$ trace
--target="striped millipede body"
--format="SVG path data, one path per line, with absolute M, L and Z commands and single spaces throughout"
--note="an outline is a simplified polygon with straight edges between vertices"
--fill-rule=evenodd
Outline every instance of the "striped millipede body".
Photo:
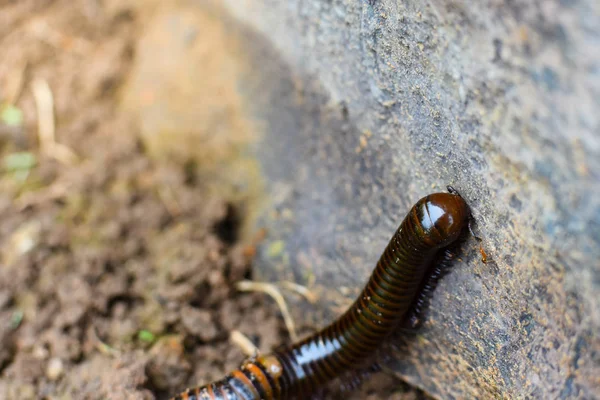
M 412 316 L 416 308 L 421 308 L 423 291 L 432 288 L 427 285 L 437 257 L 443 249 L 456 242 L 467 224 L 471 214 L 468 206 L 462 197 L 449 186 L 449 193 L 434 193 L 419 200 L 408 213 L 381 256 L 366 286 L 351 307 L 338 319 L 329 326 L 292 346 L 276 350 L 272 354 L 246 360 L 240 367 L 221 380 L 193 389 L 189 389 L 171 400 L 221 399 L 236 400 L 270 400 L 295 398 L 308 399 L 328 382 L 346 372 L 361 366 L 370 359 L 384 340 L 404 321 Z

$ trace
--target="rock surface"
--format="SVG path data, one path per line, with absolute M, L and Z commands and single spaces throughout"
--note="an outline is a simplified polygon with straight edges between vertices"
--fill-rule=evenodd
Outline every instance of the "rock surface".
M 270 233 L 259 254 L 258 271 L 264 279 L 291 280 L 309 286 L 322 297 L 318 307 L 295 305 L 297 321 L 323 326 L 351 301 L 367 278 L 382 249 L 410 206 L 423 195 L 454 185 L 471 204 L 488 262 L 483 264 L 477 242 L 469 240 L 451 274 L 438 286 L 425 324 L 418 337 L 390 366 L 408 381 L 441 398 L 593 398 L 600 389 L 599 347 L 600 221 L 600 4 L 594 0 L 533 2 L 529 1 L 470 2 L 463 0 L 433 2 L 325 0 L 313 1 L 225 0 L 228 11 L 258 34 L 247 35 L 247 49 L 256 67 L 246 93 L 252 96 L 256 115 L 266 121 L 264 136 L 257 151 L 269 186 L 269 204 L 262 221 Z M 327 308 L 321 316 L 316 308 Z

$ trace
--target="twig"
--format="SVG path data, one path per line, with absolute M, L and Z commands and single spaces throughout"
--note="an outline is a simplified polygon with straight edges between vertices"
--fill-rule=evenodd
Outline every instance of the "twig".
M 230 340 L 233 344 L 237 345 L 246 356 L 251 357 L 257 356 L 259 353 L 258 349 L 250 339 L 241 332 L 237 330 L 233 330 L 230 334 Z
M 267 294 L 273 298 L 277 304 L 282 314 L 283 319 L 291 338 L 294 342 L 297 341 L 297 335 L 295 329 L 295 325 L 292 318 L 284 298 L 278 288 L 274 285 L 269 283 L 248 281 L 241 281 L 236 284 L 236 288 L 241 291 L 254 292 L 262 292 Z
M 71 165 L 78 161 L 78 157 L 71 149 L 64 145 L 57 143 L 55 137 L 54 99 L 50 88 L 47 82 L 42 79 L 35 79 L 32 83 L 33 94 L 37 109 L 38 121 L 38 134 L 41 150 L 44 153 L 54 158 L 58 161 L 64 164 Z

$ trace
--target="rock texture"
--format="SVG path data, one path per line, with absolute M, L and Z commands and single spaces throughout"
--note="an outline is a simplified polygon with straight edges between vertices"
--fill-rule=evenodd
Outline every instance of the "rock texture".
M 254 77 L 245 89 L 253 98 L 254 113 L 265 121 L 265 135 L 256 150 L 269 185 L 269 204 L 262 220 L 269 232 L 256 267 L 264 279 L 292 279 L 320 293 L 325 315 L 318 314 L 315 307 L 295 305 L 298 320 L 322 325 L 339 313 L 364 283 L 381 251 L 410 206 L 423 195 L 453 185 L 467 198 L 473 209 L 488 262 L 483 264 L 477 242 L 468 242 L 455 268 L 437 289 L 424 327 L 409 345 L 398 344 L 401 354 L 387 364 L 410 382 L 441 398 L 593 398 L 600 390 L 599 293 L 600 281 L 600 6 L 597 1 L 497 1 L 287 0 L 224 0 L 229 12 L 256 34 L 246 36 Z

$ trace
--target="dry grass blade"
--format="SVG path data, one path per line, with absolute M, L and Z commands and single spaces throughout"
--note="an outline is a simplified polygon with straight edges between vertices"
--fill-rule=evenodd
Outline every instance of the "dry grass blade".
M 241 332 L 237 330 L 233 330 L 230 334 L 230 341 L 241 349 L 241 350 L 246 356 L 251 357 L 257 356 L 259 353 L 258 349 L 250 339 Z
M 120 355 L 121 353 L 116 349 L 103 342 L 98 336 L 95 328 L 90 330 L 90 338 L 94 344 L 94 347 L 101 353 L 106 355 L 115 357 Z
M 172 189 L 168 186 L 162 186 L 156 191 L 159 197 L 167 210 L 172 217 L 176 217 L 180 215 L 182 211 L 181 212 L 181 207 L 178 201 L 176 196 L 174 194 Z
M 62 182 L 57 182 L 38 190 L 25 192 L 16 199 L 15 203 L 19 211 L 22 211 L 28 207 L 54 200 L 59 199 L 67 195 L 70 188 L 69 185 Z
M 55 137 L 54 99 L 52 92 L 47 82 L 42 79 L 35 79 L 32 83 L 32 88 L 37 110 L 38 122 L 38 134 L 41 150 L 46 154 L 54 158 L 58 161 L 64 164 L 71 165 L 78 161 L 78 158 L 70 148 L 56 142 Z
M 82 38 L 64 34 L 50 26 L 47 21 L 41 18 L 35 18 L 28 25 L 28 30 L 31 35 L 37 39 L 42 41 L 62 51 L 73 51 L 79 54 L 85 54 L 93 45 L 87 40 Z
M 40 145 L 43 150 L 51 146 L 55 143 L 55 132 L 54 109 L 54 99 L 50 88 L 47 82 L 42 79 L 35 79 L 32 83 L 32 89 L 37 109 L 38 123 L 38 134 Z
M 278 288 L 274 285 L 269 283 L 248 281 L 241 281 L 236 284 L 236 288 L 241 291 L 252 292 L 262 292 L 267 294 L 273 298 L 280 309 L 284 322 L 292 340 L 297 342 L 297 335 L 294 323 L 284 298 Z
M 288 281 L 284 281 L 280 283 L 282 287 L 294 292 L 304 297 L 308 301 L 312 304 L 316 304 L 318 300 L 318 296 L 308 288 L 302 285 L 292 282 Z

